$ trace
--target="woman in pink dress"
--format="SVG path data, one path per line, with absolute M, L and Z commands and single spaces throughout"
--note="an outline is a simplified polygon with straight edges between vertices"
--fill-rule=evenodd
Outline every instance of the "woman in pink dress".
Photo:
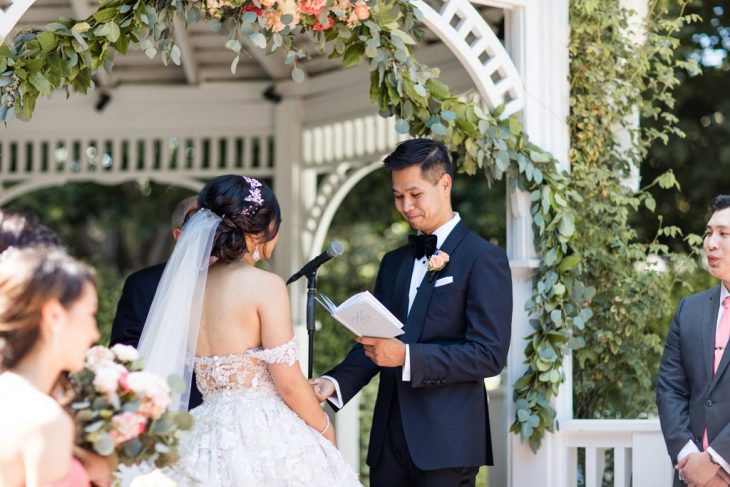
M 74 457 L 74 421 L 50 394 L 63 371 L 76 371 L 82 368 L 86 351 L 100 336 L 96 324 L 97 298 L 93 270 L 58 249 L 36 247 L 19 250 L 11 248 L 0 255 L 0 439 L 0 487 L 90 486 L 88 473 Z M 82 457 L 86 454 L 79 450 L 78 455 Z

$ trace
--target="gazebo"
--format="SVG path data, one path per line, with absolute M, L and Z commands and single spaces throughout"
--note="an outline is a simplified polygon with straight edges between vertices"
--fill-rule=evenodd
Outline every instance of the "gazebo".
M 381 118 L 368 98 L 369 77 L 366 65 L 344 70 L 323 55 L 298 63 L 307 76 L 300 84 L 291 80 L 291 69 L 279 55 L 268 56 L 256 46 L 248 44 L 234 74 L 229 67 L 234 56 L 223 47 L 226 40 L 201 21 L 187 26 L 178 18 L 174 38 L 181 51 L 182 66 L 166 65 L 137 49 L 117 58 L 112 73 L 97 72 L 94 91 L 85 96 L 72 95 L 68 100 L 60 93 L 39 102 L 31 122 L 10 121 L 0 137 L 0 205 L 40 188 L 83 180 L 110 185 L 141 178 L 199 190 L 207 179 L 223 173 L 236 172 L 270 180 L 287 213 L 273 270 L 286 277 L 322 250 L 334 213 L 349 191 L 380 164 L 383 156 L 404 136 L 395 130 L 395 120 Z M 506 116 L 518 112 L 531 140 L 554 155 L 568 171 L 569 134 L 566 120 L 569 109 L 568 61 L 568 0 L 415 0 L 428 31 L 414 52 L 422 63 L 441 68 L 441 79 L 457 91 L 474 90 L 489 110 L 504 104 Z M 524 371 L 524 338 L 531 330 L 523 305 L 530 296 L 533 276 L 541 260 L 534 247 L 529 194 L 518 191 L 507 194 L 507 249 L 512 271 L 515 300 L 511 352 L 498 390 L 490 391 L 493 439 L 497 455 L 495 468 L 490 469 L 490 486 L 573 486 L 582 475 L 587 486 L 601 485 L 606 450 L 613 450 L 615 486 L 669 485 L 671 472 L 657 421 L 597 421 L 573 419 L 569 356 L 563 364 L 567 379 L 556 402 L 557 426 L 535 454 L 507 429 L 515 416 L 511 387 Z M 4 4 L 0 16 L 0 37 L 12 38 L 17 31 L 50 23 L 60 17 L 85 18 L 97 8 L 91 0 L 19 0 Z M 357 400 L 337 415 L 339 447 L 353 464 L 358 462 Z M 304 341 L 304 283 L 291 287 L 294 324 Z M 578 469 L 578 449 L 585 449 L 585 467 Z

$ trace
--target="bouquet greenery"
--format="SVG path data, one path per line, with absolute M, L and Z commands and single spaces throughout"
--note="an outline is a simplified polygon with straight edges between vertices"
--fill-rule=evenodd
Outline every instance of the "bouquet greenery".
M 75 398 L 70 407 L 77 424 L 77 445 L 108 458 L 113 466 L 121 463 L 128 465 L 147 463 L 160 468 L 174 464 L 178 458 L 177 450 L 181 433 L 192 427 L 193 419 L 187 412 L 169 411 L 171 388 L 177 386 L 175 377 L 167 381 L 156 375 L 142 370 L 143 363 L 134 347 L 118 344 L 110 348 L 95 346 L 87 352 L 84 369 L 70 376 Z

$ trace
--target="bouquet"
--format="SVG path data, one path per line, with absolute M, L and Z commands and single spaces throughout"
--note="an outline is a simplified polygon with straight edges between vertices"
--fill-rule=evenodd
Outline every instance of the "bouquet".
M 112 464 L 134 465 L 145 462 L 160 468 L 174 464 L 178 458 L 177 451 L 181 432 L 192 428 L 193 418 L 187 412 L 169 411 L 171 387 L 176 387 L 175 378 L 169 378 L 170 384 L 156 375 L 142 370 L 143 364 L 134 347 L 118 344 L 110 348 L 94 346 L 87 353 L 84 368 L 70 377 L 75 399 L 70 408 L 77 425 L 76 445 L 108 458 Z

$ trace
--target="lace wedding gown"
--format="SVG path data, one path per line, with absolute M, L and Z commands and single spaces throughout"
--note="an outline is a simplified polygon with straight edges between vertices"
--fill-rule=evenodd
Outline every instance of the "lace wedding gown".
M 179 486 L 216 486 L 225 487 L 252 486 L 273 487 L 308 486 L 337 487 L 360 486 L 356 474 L 330 442 L 307 424 L 289 408 L 278 394 L 266 364 L 283 364 L 294 365 L 298 358 L 297 346 L 293 340 L 272 349 L 254 348 L 240 354 L 213 356 L 196 356 L 194 366 L 198 387 L 204 398 L 203 404 L 191 411 L 196 423 L 181 443 L 181 457 L 172 476 Z

